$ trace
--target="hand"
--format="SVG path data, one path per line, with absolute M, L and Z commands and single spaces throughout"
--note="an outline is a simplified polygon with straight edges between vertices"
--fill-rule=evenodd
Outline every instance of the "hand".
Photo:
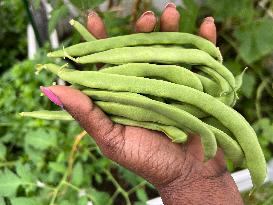
M 165 205 L 176 204 L 243 204 L 241 197 L 231 175 L 227 172 L 223 152 L 219 149 L 214 159 L 204 163 L 204 156 L 199 136 L 190 136 L 188 142 L 184 145 L 172 143 L 163 133 L 142 128 L 122 125 L 113 123 L 92 101 L 91 99 L 79 91 L 65 86 L 52 86 L 47 88 L 43 87 L 41 89 L 52 101 L 61 106 L 73 116 L 79 123 L 95 140 L 104 155 L 141 176 L 154 185 L 158 190 Z M 180 16 L 173 3 L 168 3 L 160 18 L 160 31 L 178 31 Z M 95 12 L 91 12 L 87 21 L 87 28 L 98 39 L 107 37 L 106 30 L 103 21 Z M 135 32 L 152 32 L 156 25 L 156 18 L 153 12 L 147 10 L 137 21 L 135 27 Z M 199 35 L 209 40 L 214 43 L 216 42 L 216 28 L 212 17 L 206 17 L 200 27 Z

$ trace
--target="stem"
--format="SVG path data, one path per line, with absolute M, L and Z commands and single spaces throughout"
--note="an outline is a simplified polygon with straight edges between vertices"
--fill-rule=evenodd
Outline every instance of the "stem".
M 134 0 L 134 3 L 132 9 L 132 14 L 131 23 L 134 25 L 137 19 L 138 12 L 141 2 L 141 0 Z
M 4 162 L 0 163 L 0 168 L 3 167 L 9 167 L 16 166 L 14 165 L 18 162 L 16 161 L 12 161 L 8 162 Z
M 66 181 L 64 181 L 63 184 L 67 186 L 68 187 L 69 187 L 74 190 L 78 192 L 81 192 L 81 189 L 74 185 Z M 94 202 L 95 201 L 93 197 L 91 196 L 93 195 L 87 194 L 86 195 L 90 200 Z
M 127 192 L 128 194 L 129 195 L 133 193 L 140 188 L 141 188 L 147 184 L 147 183 L 145 180 L 141 182 L 137 185 L 131 189 Z
M 40 48 L 41 47 L 43 46 L 41 38 L 38 31 L 37 25 L 34 19 L 30 10 L 29 4 L 28 0 L 23 0 L 23 2 L 25 6 L 29 20 L 33 28 L 37 42 Z
M 258 87 L 257 89 L 256 96 L 255 107 L 256 105 L 256 111 L 258 119 L 261 119 L 262 117 L 262 113 L 261 108 L 260 101 L 262 97 L 262 94 L 267 85 L 269 81 L 269 78 L 265 78 L 267 79 L 264 79 Z

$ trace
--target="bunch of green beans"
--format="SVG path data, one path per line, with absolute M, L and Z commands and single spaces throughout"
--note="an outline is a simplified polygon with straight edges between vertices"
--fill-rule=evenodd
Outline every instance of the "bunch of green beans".
M 256 187 L 263 183 L 266 175 L 266 162 L 254 131 L 247 121 L 237 112 L 232 107 L 238 98 L 236 92 L 241 86 L 243 73 L 235 77 L 222 63 L 222 58 L 218 48 L 208 41 L 192 34 L 174 32 L 170 33 L 166 32 L 158 33 L 134 34 L 97 40 L 77 21 L 71 21 L 71 23 L 87 42 L 71 46 L 48 54 L 51 57 L 66 57 L 80 64 L 101 63 L 106 63 L 105 68 L 98 71 L 81 71 L 70 69 L 65 66 L 60 66 L 53 64 L 48 64 L 37 66 L 39 71 L 43 69 L 48 70 L 92 98 L 96 104 L 111 118 L 113 122 L 125 125 L 136 126 L 158 131 L 165 133 L 174 143 L 186 143 L 189 133 L 195 133 L 199 135 L 204 149 L 205 160 L 209 160 L 215 156 L 218 146 L 222 148 L 227 158 L 231 160 L 237 167 L 246 164 L 250 172 L 253 183 Z M 66 111 L 35 111 L 21 113 L 22 116 L 26 116 L 49 120 L 74 120 Z

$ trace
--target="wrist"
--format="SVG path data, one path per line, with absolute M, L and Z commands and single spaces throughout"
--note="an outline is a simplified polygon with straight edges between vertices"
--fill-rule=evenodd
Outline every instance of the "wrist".
M 163 201 L 164 205 L 202 204 L 218 204 L 227 205 L 231 204 L 238 205 L 242 205 L 243 203 L 242 199 L 235 183 L 230 174 L 226 171 L 221 174 L 217 176 L 204 176 L 203 174 L 198 176 L 193 176 L 181 177 L 163 186 L 159 186 L 158 190 Z

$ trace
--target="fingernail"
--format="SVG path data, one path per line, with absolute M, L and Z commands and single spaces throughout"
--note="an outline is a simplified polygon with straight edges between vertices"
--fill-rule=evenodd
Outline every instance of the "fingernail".
M 152 11 L 148 11 L 144 12 L 141 16 L 141 17 L 150 15 L 154 15 L 154 12 Z
M 88 18 L 96 16 L 98 16 L 98 14 L 94 11 L 92 11 L 88 13 Z
M 210 16 L 208 18 L 207 16 L 204 20 L 204 22 L 214 23 L 214 18 Z
M 55 104 L 61 107 L 62 108 L 63 108 L 63 104 L 60 100 L 51 90 L 46 87 L 40 86 L 40 89 L 43 94 L 48 97 L 50 101 L 51 101 Z
M 176 5 L 173 3 L 172 2 L 168 3 L 165 7 L 165 9 L 168 8 L 176 8 Z

